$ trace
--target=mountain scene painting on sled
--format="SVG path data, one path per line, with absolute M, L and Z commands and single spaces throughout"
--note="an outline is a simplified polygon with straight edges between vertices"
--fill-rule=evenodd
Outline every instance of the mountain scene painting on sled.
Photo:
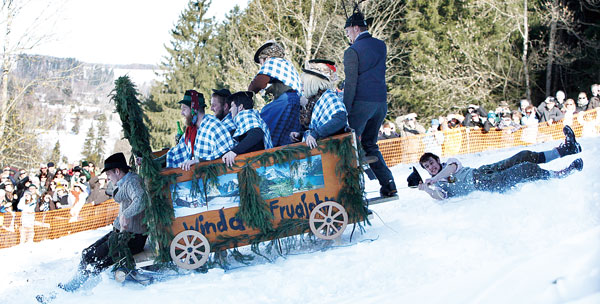
M 230 173 L 218 177 L 218 184 L 214 185 L 208 184 L 207 200 L 204 196 L 204 184 L 202 179 L 197 179 L 197 190 L 192 190 L 192 186 L 193 180 L 178 183 L 171 186 L 171 197 L 176 217 L 187 215 L 209 210 L 214 210 L 238 206 L 240 201 L 239 194 L 238 178 L 236 173 Z
M 286 197 L 296 193 L 322 188 L 325 186 L 324 182 L 322 162 L 320 154 L 306 159 L 295 160 L 289 163 L 279 164 L 267 167 L 262 167 L 256 170 L 261 179 L 260 186 L 260 192 L 263 199 L 267 200 L 279 197 Z

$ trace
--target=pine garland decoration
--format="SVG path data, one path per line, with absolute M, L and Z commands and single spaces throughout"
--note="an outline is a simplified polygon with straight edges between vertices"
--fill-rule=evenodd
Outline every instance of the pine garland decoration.
M 258 163 L 262 167 L 268 166 L 274 164 L 281 164 L 286 162 L 289 163 L 294 160 L 306 158 L 310 158 L 311 156 L 310 148 L 305 145 L 298 146 L 288 146 L 278 150 L 271 152 L 265 152 L 253 158 L 248 164 L 253 164 Z
M 128 270 L 135 270 L 135 264 L 133 256 L 128 246 L 128 242 L 133 238 L 133 234 L 125 231 L 121 232 L 113 232 L 109 237 L 109 255 L 115 263 L 112 269 L 113 272 L 121 268 Z
M 192 196 L 203 195 L 205 203 L 209 202 L 208 201 L 208 186 L 218 186 L 218 179 L 220 175 L 226 172 L 227 168 L 224 163 L 218 163 L 202 166 L 196 166 L 193 176 L 192 181 L 192 185 L 190 191 Z M 201 190 L 198 184 L 198 180 L 202 180 L 203 186 L 204 191 Z
M 267 205 L 257 189 L 260 182 L 260 177 L 254 168 L 247 162 L 238 173 L 239 188 L 240 196 L 240 205 L 236 216 L 249 226 L 254 228 L 259 229 L 263 232 L 268 232 L 273 230 L 273 225 L 271 221 L 273 217 Z
M 236 215 L 251 227 L 260 229 L 262 233 L 268 233 L 274 230 L 271 221 L 273 217 L 259 191 L 257 191 L 257 187 L 260 183 L 260 177 L 253 166 L 257 164 L 262 167 L 286 162 L 290 163 L 294 160 L 304 158 L 311 158 L 310 149 L 306 146 L 293 146 L 270 152 L 265 152 L 251 159 L 247 160 L 238 173 L 239 186 L 240 190 L 240 206 Z
M 173 237 L 171 230 L 172 220 L 174 216 L 174 211 L 167 198 L 163 189 L 164 185 L 173 181 L 175 177 L 165 177 L 160 174 L 160 164 L 153 161 L 151 148 L 149 142 L 149 133 L 144 121 L 144 116 L 138 98 L 138 92 L 128 76 L 121 76 L 115 82 L 115 88 L 111 93 L 110 98 L 114 101 L 122 123 L 124 135 L 132 147 L 132 154 L 142 158 L 139 174 L 144 180 L 147 192 L 150 194 L 146 201 L 144 222 L 147 226 L 150 239 L 157 247 L 156 263 L 163 265 L 170 262 L 169 245 Z
M 334 153 L 340 158 L 336 166 L 336 174 L 342 183 L 342 187 L 338 195 L 338 202 L 344 206 L 349 216 L 349 221 L 357 223 L 362 231 L 363 227 L 359 221 L 363 220 L 370 225 L 368 220 L 367 209 L 365 205 L 366 200 L 365 198 L 363 172 L 362 166 L 358 165 L 357 153 L 359 153 L 352 143 L 353 137 L 345 137 L 341 139 L 332 139 L 326 142 L 324 147 L 318 146 L 323 153 Z

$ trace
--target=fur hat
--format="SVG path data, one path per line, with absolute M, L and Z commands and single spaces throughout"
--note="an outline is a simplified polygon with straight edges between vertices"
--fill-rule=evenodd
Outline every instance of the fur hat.
M 333 82 L 338 80 L 338 77 L 336 73 L 337 69 L 334 62 L 329 60 L 323 59 L 313 59 L 308 61 L 306 65 L 306 69 L 303 69 L 303 71 L 320 77 L 322 76 L 326 76 L 328 80 Z M 319 75 L 312 73 L 313 72 L 317 72 Z
M 260 59 L 262 58 L 273 57 L 284 58 L 285 56 L 285 51 L 283 47 L 275 41 L 274 40 L 270 40 L 266 42 L 256 51 L 256 52 L 254 56 L 254 60 L 256 63 L 260 63 Z

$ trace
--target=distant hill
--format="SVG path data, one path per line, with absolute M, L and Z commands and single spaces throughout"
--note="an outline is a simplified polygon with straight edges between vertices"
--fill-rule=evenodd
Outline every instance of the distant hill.
M 90 126 L 97 126 L 97 118 L 102 114 L 107 117 L 108 133 L 105 139 L 106 145 L 104 151 L 107 156 L 114 151 L 126 151 L 127 147 L 117 146 L 122 143 L 121 123 L 109 96 L 114 87 L 114 82 L 117 77 L 124 75 L 128 75 L 136 85 L 139 92 L 143 95 L 147 95 L 153 82 L 159 78 L 156 66 L 144 64 L 136 64 L 118 65 L 86 63 L 73 58 L 61 58 L 49 56 L 21 54 L 18 58 L 11 72 L 11 82 L 14 87 L 27 88 L 24 95 L 21 109 L 26 112 L 43 113 L 43 115 L 28 115 L 34 117 L 32 124 L 36 131 L 40 145 L 49 148 L 45 149 L 48 154 L 56 142 L 60 141 L 61 155 L 66 156 L 69 162 L 76 162 L 82 159 L 81 153 L 84 141 Z M 80 127 L 74 128 L 77 123 Z
M 151 85 L 151 81 L 159 78 L 155 73 L 159 67 L 146 64 L 136 64 L 118 65 L 86 63 L 73 58 L 61 58 L 49 56 L 20 54 L 11 74 L 21 83 L 35 82 L 31 91 L 36 93 L 27 95 L 25 100 L 32 100 L 56 104 L 74 103 L 79 104 L 91 103 L 96 104 L 108 102 L 108 96 L 113 87 L 114 80 L 118 77 L 126 74 L 130 76 L 142 94 L 147 94 Z

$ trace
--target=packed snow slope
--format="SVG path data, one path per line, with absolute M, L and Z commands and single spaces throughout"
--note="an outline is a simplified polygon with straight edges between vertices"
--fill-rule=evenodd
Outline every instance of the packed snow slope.
M 322 242 L 296 249 L 284 258 L 271 255 L 272 262 L 257 257 L 248 267 L 232 261 L 231 270 L 211 269 L 207 273 L 183 272 L 146 287 L 130 282 L 120 284 L 113 280 L 109 270 L 102 273 L 97 283 L 74 293 L 59 293 L 53 303 L 242 303 L 600 303 L 600 148 L 600 138 L 579 139 L 584 151 L 577 156 L 569 156 L 542 166 L 555 171 L 566 166 L 577 157 L 583 157 L 584 169 L 564 179 L 524 184 L 505 194 L 477 192 L 465 197 L 438 202 L 418 190 L 405 188 L 400 190 L 396 201 L 370 206 L 376 214 L 364 234 L 355 232 L 350 242 L 351 229 L 347 229 L 340 244 Z M 79 261 L 81 250 L 109 231 L 108 227 L 39 243 L 22 245 L 1 250 L 0 303 L 33 303 L 37 294 L 55 290 L 56 283 L 70 279 Z M 474 167 L 505 159 L 521 149 L 511 149 L 459 156 L 465 166 Z M 398 187 L 403 187 L 411 166 L 400 165 L 392 168 Z M 528 147 L 535 151 L 543 151 L 558 145 L 557 141 Z M 370 180 L 366 185 L 370 196 L 376 195 L 378 184 Z

